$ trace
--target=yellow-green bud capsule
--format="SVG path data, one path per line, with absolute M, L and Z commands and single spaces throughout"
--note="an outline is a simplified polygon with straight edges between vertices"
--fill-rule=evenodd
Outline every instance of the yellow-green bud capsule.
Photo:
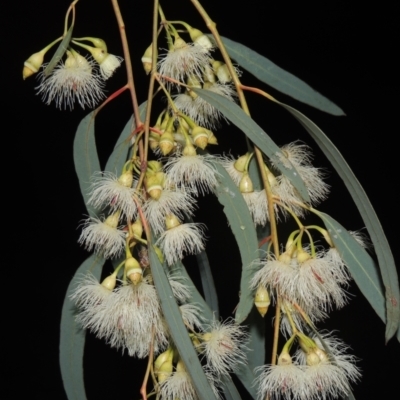
M 149 139 L 149 146 L 154 152 L 158 147 L 159 145 L 160 135 L 156 134 L 152 132 L 150 132 Z
M 254 190 L 253 184 L 251 179 L 247 172 L 245 172 L 242 177 L 239 184 L 239 189 L 241 193 L 252 193 Z
M 103 222 L 107 225 L 112 228 L 117 228 L 118 226 L 119 219 L 120 215 L 120 212 L 118 211 L 107 217 L 107 219 Z
M 209 131 L 208 140 L 208 144 L 211 145 L 218 145 L 217 139 L 213 132 Z
M 203 87 L 206 88 L 206 83 L 210 83 L 212 84 L 216 82 L 216 76 L 213 70 L 210 65 L 208 65 L 208 64 L 204 66 L 203 75 L 203 76 L 205 83 Z
M 149 160 L 147 166 L 149 170 L 156 172 L 162 171 L 163 167 L 162 163 L 158 161 L 152 160 L 150 162 Z
M 123 186 L 128 188 L 132 187 L 133 179 L 133 175 L 132 171 L 129 170 L 124 173 L 118 178 L 118 182 Z
M 174 147 L 174 138 L 172 132 L 168 131 L 166 131 L 161 135 L 160 140 L 158 145 L 161 151 L 164 156 L 168 155 L 173 149 Z
M 192 90 L 189 89 L 191 88 L 197 88 L 201 89 L 202 87 L 202 85 L 200 81 L 196 76 L 192 75 L 187 80 L 187 85 L 191 87 L 187 90 L 187 94 L 194 99 L 195 99 L 199 96 Z
M 197 153 L 193 145 L 189 143 L 187 143 L 184 148 L 183 151 L 183 155 L 186 156 L 196 156 L 197 154 Z
M 182 224 L 180 222 L 179 220 L 175 215 L 171 214 L 170 214 L 166 216 L 166 220 L 165 221 L 167 230 L 172 229 Z
M 254 302 L 257 309 L 261 316 L 263 317 L 267 314 L 268 308 L 270 304 L 270 297 L 267 289 L 263 286 L 259 286 L 257 289 L 255 297 L 255 302 Z
M 289 353 L 285 350 L 283 350 L 279 356 L 278 359 L 278 365 L 288 365 L 292 364 L 292 359 Z
M 287 253 L 287 252 L 283 252 L 285 253 L 280 254 L 278 258 L 279 261 L 288 265 L 291 263 L 291 258 L 290 254 Z
M 140 219 L 137 219 L 132 225 L 131 223 L 130 230 L 131 234 L 136 236 L 140 238 L 142 236 L 143 232 L 143 227 Z
M 133 284 L 136 285 L 142 281 L 142 278 L 143 272 L 138 261 L 134 258 L 130 257 L 126 259 L 125 264 L 125 268 L 126 274 Z
M 237 171 L 242 172 L 244 172 L 250 155 L 251 154 L 247 153 L 246 154 L 238 158 L 234 163 L 234 167 Z
M 219 81 L 224 84 L 227 83 L 231 82 L 232 78 L 229 72 L 228 68 L 226 64 L 219 61 L 214 61 L 212 65 L 217 76 Z
M 208 142 L 209 131 L 203 127 L 197 126 L 192 130 L 191 134 L 195 145 L 199 147 L 204 150 L 207 146 Z
M 187 46 L 187 44 L 180 36 L 176 37 L 173 46 L 173 50 L 178 50 L 183 48 Z
M 85 40 L 86 41 L 90 41 L 94 46 L 94 47 L 102 50 L 105 52 L 107 52 L 107 48 L 106 43 L 103 39 L 91 37 L 84 37 L 82 38 L 74 38 L 73 40 L 77 41 L 81 41 Z
M 42 51 L 35 53 L 28 58 L 24 63 L 23 74 L 23 78 L 24 80 L 28 77 L 38 72 L 43 63 L 46 51 L 42 50 Z
M 115 288 L 116 284 L 116 274 L 113 273 L 113 274 L 104 279 L 101 284 L 102 286 L 111 291 Z
M 145 182 L 147 192 L 150 196 L 152 198 L 156 200 L 158 200 L 161 196 L 163 188 L 163 186 L 165 178 L 165 174 L 162 172 L 158 172 L 146 177 Z
M 152 43 L 146 50 L 142 58 L 141 59 L 143 65 L 144 71 L 145 69 L 146 74 L 149 74 L 151 72 L 152 68 Z
M 310 260 L 308 259 L 312 258 L 310 254 L 307 252 L 301 249 L 297 251 L 297 260 L 300 264 L 304 262 Z
M 195 28 L 190 27 L 192 28 L 189 29 L 189 34 L 193 42 L 199 45 L 206 51 L 207 51 L 213 48 L 212 42 L 211 41 L 208 36 L 207 36 L 201 31 Z

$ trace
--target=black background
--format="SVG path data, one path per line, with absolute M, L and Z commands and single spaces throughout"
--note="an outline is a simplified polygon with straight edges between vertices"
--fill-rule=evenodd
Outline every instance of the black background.
M 43 0 L 36 2 L 13 2 L 3 6 L 3 55 L 1 65 L 3 81 L 3 168 L 6 185 L 3 196 L 3 218 L 8 230 L 3 252 L 5 263 L 3 278 L 6 341 L 4 341 L 10 378 L 4 398 L 13 399 L 28 393 L 31 399 L 65 399 L 58 363 L 59 322 L 64 295 L 70 279 L 87 254 L 76 242 L 79 235 L 78 227 L 85 211 L 72 161 L 72 146 L 75 129 L 88 110 L 61 111 L 52 106 L 46 106 L 35 93 L 35 77 L 23 82 L 21 76 L 23 61 L 60 35 L 63 29 L 63 18 L 69 2 Z M 236 6 L 232 2 L 202 1 L 223 36 L 245 44 L 305 81 L 344 109 L 347 117 L 334 117 L 301 104 L 271 89 L 266 89 L 275 97 L 297 108 L 319 125 L 341 151 L 368 194 L 379 216 L 397 262 L 399 258 L 396 230 L 398 223 L 398 129 L 397 112 L 398 66 L 395 61 L 395 9 L 384 2 L 360 9 L 353 3 L 341 1 L 313 4 L 248 0 Z M 383 324 L 353 284 L 350 292 L 355 296 L 343 310 L 333 312 L 331 318 L 319 327 L 334 330 L 352 349 L 352 353 L 359 357 L 364 378 L 354 389 L 356 399 L 368 399 L 382 390 L 390 390 L 398 376 L 399 343 L 394 338 L 385 346 Z M 328 182 L 332 187 L 332 195 L 319 209 L 329 213 L 351 231 L 364 226 L 343 184 L 309 137 L 287 113 L 254 95 L 248 95 L 253 117 L 279 145 L 300 139 L 313 146 L 316 165 L 329 170 Z M 89 336 L 84 363 L 88 400 L 137 399 L 143 365 L 109 348 L 101 341 Z M 196 219 L 208 225 L 207 247 L 220 298 L 222 316 L 228 317 L 237 303 L 240 257 L 215 198 L 201 199 Z M 140 58 L 151 40 L 152 2 L 120 1 L 131 48 L 139 102 L 146 100 L 148 79 L 141 67 Z M 106 40 L 110 53 L 122 55 L 118 29 L 109 1 L 82 0 L 78 3 L 75 36 L 97 36 Z M 102 162 L 131 114 L 129 96 L 125 94 L 109 105 L 99 117 L 96 125 L 98 145 Z M 205 26 L 189 1 L 172 1 L 162 4 L 169 20 L 181 19 L 206 32 Z M 244 143 L 241 135 L 231 126 L 224 125 L 221 131 L 216 132 L 220 145 L 214 152 L 243 153 Z M 125 72 L 122 66 L 106 86 L 109 94 L 125 84 Z M 248 85 L 266 87 L 245 72 L 242 81 Z M 271 314 L 267 314 L 265 323 L 270 336 Z M 195 277 L 195 265 L 188 266 Z

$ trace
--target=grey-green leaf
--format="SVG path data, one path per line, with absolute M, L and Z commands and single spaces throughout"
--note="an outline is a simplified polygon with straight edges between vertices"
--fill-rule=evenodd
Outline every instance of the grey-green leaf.
M 59 61 L 61 60 L 67 50 L 72 37 L 73 25 L 72 23 L 70 27 L 67 32 L 67 33 L 63 39 L 60 43 L 56 51 L 50 61 L 47 65 L 43 72 L 43 76 L 47 77 L 51 74 L 54 69 Z
M 297 190 L 304 201 L 309 202 L 310 200 L 307 188 L 301 178 L 295 167 L 291 163 L 280 149 L 255 121 L 251 118 L 236 104 L 223 96 L 219 95 L 208 90 L 198 89 L 192 89 L 205 100 L 217 109 L 230 121 L 246 134 L 246 135 L 260 150 L 272 160 L 277 167 L 290 181 Z
M 377 267 L 370 255 L 367 252 L 344 227 L 327 214 L 317 211 L 315 212 L 323 220 L 336 248 L 345 262 L 353 278 L 360 289 L 383 322 L 386 322 L 385 309 L 385 301 L 383 287 L 379 276 Z
M 234 235 L 239 248 L 242 264 L 242 271 L 240 291 L 240 298 L 235 317 L 236 323 L 242 323 L 247 317 L 253 306 L 254 294 L 248 285 L 253 273 L 250 266 L 253 261 L 258 258 L 258 246 L 256 233 L 253 221 L 248 208 L 241 193 L 228 174 L 222 166 L 217 163 L 213 163 L 219 174 L 218 178 L 219 184 L 217 188 L 217 193 L 218 200 L 224 207 L 224 212 Z
M 75 320 L 75 307 L 69 298 L 79 281 L 86 274 L 91 273 L 99 280 L 105 259 L 98 255 L 92 254 L 89 258 L 85 260 L 76 272 L 68 287 L 62 309 L 60 335 L 60 363 L 61 373 L 68 400 L 86 400 L 84 383 L 83 362 L 85 336 L 85 332 L 77 324 Z
M 200 400 L 211 400 L 216 398 L 209 384 L 195 350 L 191 341 L 187 330 L 183 322 L 182 317 L 175 299 L 165 272 L 152 246 L 149 246 L 149 254 L 151 270 L 154 282 L 160 301 L 163 313 L 169 329 L 173 341 L 184 363 L 186 368 L 192 379 L 195 388 Z
M 91 178 L 94 172 L 100 171 L 100 165 L 98 157 L 95 139 L 95 131 L 94 127 L 95 119 L 95 112 L 92 112 L 85 116 L 78 126 L 73 145 L 73 153 L 75 168 L 77 174 L 82 195 L 87 209 L 90 216 L 96 216 L 96 211 L 94 208 L 87 204 L 89 197 Z
M 235 60 L 241 66 L 260 80 L 273 88 L 302 102 L 327 113 L 338 116 L 345 115 L 342 109 L 324 96 L 315 90 L 303 81 L 275 64 L 265 57 L 241 44 L 224 37 L 222 37 L 223 43 L 230 57 Z
M 131 145 L 129 139 L 136 126 L 135 125 L 134 116 L 132 115 L 122 131 L 110 156 L 108 160 L 106 165 L 105 170 L 111 172 L 115 174 L 119 174 L 122 170 L 123 166 L 127 160 L 128 155 L 130 146 Z M 139 111 L 141 119 L 144 120 L 146 112 L 147 104 L 147 100 L 139 106 Z
M 321 129 L 299 111 L 283 103 L 277 102 L 282 106 L 288 110 L 304 127 L 319 146 L 344 182 L 358 209 L 372 240 L 378 260 L 383 282 L 385 288 L 386 306 L 386 329 L 385 334 L 386 342 L 394 335 L 399 328 L 400 320 L 400 294 L 399 283 L 394 259 L 389 245 L 379 220 L 364 190 L 339 151 L 329 139 L 321 130 Z

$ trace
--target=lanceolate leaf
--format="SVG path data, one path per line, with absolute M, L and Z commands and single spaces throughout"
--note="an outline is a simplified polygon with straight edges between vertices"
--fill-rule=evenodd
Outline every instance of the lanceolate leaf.
M 149 245 L 149 255 L 152 274 L 154 282 L 160 301 L 163 313 L 169 329 L 172 339 L 184 363 L 187 370 L 191 377 L 200 400 L 211 400 L 216 398 L 209 384 L 192 343 L 190 339 L 189 334 L 183 322 L 182 317 L 174 297 L 166 275 L 153 248 Z
M 73 26 L 72 23 L 70 27 L 67 32 L 67 33 L 63 39 L 60 43 L 56 51 L 50 61 L 47 65 L 42 74 L 46 77 L 50 75 L 56 66 L 59 61 L 61 60 L 67 49 L 72 37 Z
M 258 244 L 254 224 L 247 206 L 239 190 L 223 167 L 217 163 L 214 164 L 218 172 L 219 185 L 217 189 L 217 196 L 219 201 L 224 207 L 224 212 L 237 242 L 241 256 L 242 266 L 242 272 L 240 290 L 240 298 L 235 317 L 236 323 L 242 323 L 247 317 L 253 307 L 254 293 L 250 289 L 249 282 L 253 274 L 250 266 L 253 261 L 258 258 Z
M 346 229 L 331 217 L 324 213 L 315 211 L 318 216 L 322 219 L 332 239 L 335 246 L 345 262 L 349 269 L 353 278 L 360 289 L 380 318 L 385 322 L 386 321 L 385 310 L 385 302 L 384 293 L 376 264 L 366 251 L 354 238 Z
M 285 104 L 277 102 L 282 106 L 288 110 L 303 126 L 317 143 L 344 182 L 359 211 L 372 240 L 379 263 L 380 270 L 385 289 L 386 305 L 386 328 L 385 337 L 387 342 L 394 335 L 399 328 L 400 318 L 400 292 L 398 278 L 394 259 L 386 237 L 384 233 L 379 220 L 364 190 L 339 151 L 322 131 L 310 120 L 297 110 Z
M 255 121 L 248 116 L 237 104 L 222 96 L 207 90 L 199 89 L 192 89 L 205 100 L 224 114 L 224 116 L 245 133 L 248 138 L 266 155 L 270 158 L 281 172 L 289 179 L 292 184 L 298 191 L 300 195 L 306 202 L 310 201 L 308 191 L 296 169 L 286 157 L 280 149 Z
M 300 101 L 313 107 L 333 115 L 345 115 L 342 109 L 301 80 L 272 62 L 265 57 L 241 44 L 224 37 L 222 37 L 223 43 L 229 55 L 232 59 L 236 60 L 238 64 L 263 82 L 283 93 L 288 95 L 295 99 Z
M 198 264 L 205 299 L 207 303 L 213 312 L 216 319 L 219 319 L 219 312 L 218 299 L 212 273 L 207 255 L 205 251 L 201 251 L 200 253 L 196 255 L 196 259 Z
M 122 131 L 110 156 L 108 160 L 106 165 L 105 170 L 111 172 L 115 174 L 120 174 L 122 170 L 123 166 L 127 160 L 128 155 L 131 144 L 129 139 L 136 126 L 134 120 L 133 114 Z M 139 111 L 141 119 L 144 120 L 146 111 L 147 101 L 139 105 Z
M 78 326 L 75 320 L 75 307 L 69 298 L 78 283 L 85 274 L 91 273 L 99 280 L 105 259 L 98 255 L 92 254 L 77 270 L 68 287 L 62 310 L 60 334 L 60 361 L 61 373 L 68 400 L 86 400 L 84 384 L 83 361 L 85 337 L 85 331 Z
M 96 214 L 95 209 L 86 204 L 89 198 L 89 194 L 91 182 L 91 178 L 94 172 L 100 171 L 100 165 L 96 148 L 94 124 L 95 120 L 94 114 L 96 113 L 92 112 L 85 116 L 78 126 L 74 141 L 73 150 L 73 154 L 76 172 L 78 176 L 81 192 L 87 209 L 90 216 L 95 216 Z

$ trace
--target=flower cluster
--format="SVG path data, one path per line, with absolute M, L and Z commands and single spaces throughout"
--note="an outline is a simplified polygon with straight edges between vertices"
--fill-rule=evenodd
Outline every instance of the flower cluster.
M 354 363 L 355 359 L 353 356 L 346 354 L 347 348 L 340 340 L 328 335 L 321 335 L 324 346 L 319 338 L 312 339 L 300 333 L 299 338 L 300 348 L 292 360 L 286 345 L 279 356 L 277 365 L 266 365 L 259 368 L 257 381 L 258 385 L 258 399 L 264 399 L 267 395 L 272 399 L 288 399 L 310 400 L 318 398 L 323 399 L 334 399 L 348 395 L 350 391 L 350 382 L 356 382 L 360 377 L 360 371 Z M 293 338 L 288 341 L 292 343 Z

